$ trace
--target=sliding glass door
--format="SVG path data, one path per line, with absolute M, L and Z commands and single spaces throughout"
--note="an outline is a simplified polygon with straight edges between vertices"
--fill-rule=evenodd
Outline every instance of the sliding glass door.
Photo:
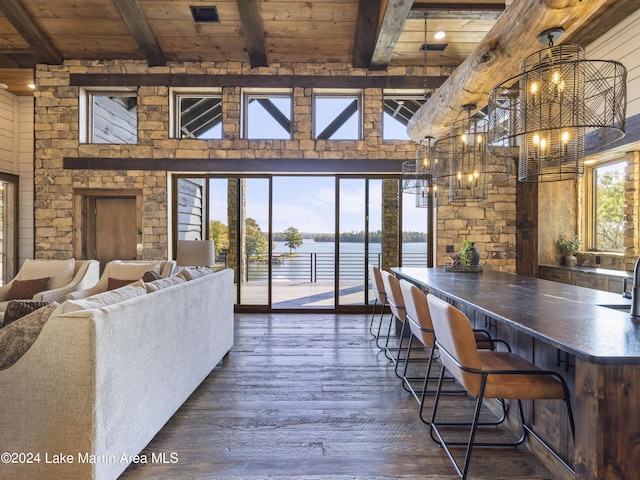
M 426 211 L 409 205 L 410 211 L 395 221 L 383 218 L 384 194 L 383 183 L 399 180 L 339 175 L 272 175 L 225 177 L 211 175 L 197 177 L 179 176 L 176 181 L 177 199 L 175 210 L 177 220 L 176 239 L 212 238 L 215 242 L 218 268 L 233 268 L 235 276 L 236 304 L 250 310 L 317 310 L 340 309 L 345 310 L 361 308 L 374 300 L 368 276 L 368 264 L 384 267 L 384 251 L 398 251 L 399 238 L 398 224 L 403 224 L 402 258 L 387 259 L 386 265 L 398 265 L 401 261 L 410 265 L 426 265 Z M 391 204 L 403 204 L 391 198 Z

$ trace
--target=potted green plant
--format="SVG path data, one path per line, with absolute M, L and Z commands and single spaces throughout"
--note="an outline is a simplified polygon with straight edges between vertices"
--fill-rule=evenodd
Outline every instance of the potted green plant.
M 563 261 L 564 265 L 571 266 L 577 265 L 577 259 L 575 255 L 579 250 L 581 242 L 578 234 L 571 238 L 561 235 L 558 241 L 558 245 L 563 253 Z

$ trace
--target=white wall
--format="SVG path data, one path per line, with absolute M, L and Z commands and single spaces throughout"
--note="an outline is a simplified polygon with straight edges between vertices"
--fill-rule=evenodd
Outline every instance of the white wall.
M 21 265 L 26 258 L 33 258 L 34 252 L 34 219 L 33 215 L 34 205 L 34 131 L 33 127 L 34 117 L 34 98 L 30 96 L 18 97 L 0 89 L 0 171 L 19 176 L 19 207 L 18 244 L 19 254 L 18 265 Z
M 627 68 L 627 118 L 640 114 L 640 10 L 638 10 L 622 22 L 614 27 L 604 35 L 589 45 L 585 47 L 586 57 L 591 60 L 615 60 L 620 62 Z

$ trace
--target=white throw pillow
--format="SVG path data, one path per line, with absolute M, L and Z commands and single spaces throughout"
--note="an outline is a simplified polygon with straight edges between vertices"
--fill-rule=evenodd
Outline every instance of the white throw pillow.
M 62 260 L 38 259 L 26 259 L 20 270 L 20 280 L 29 280 L 50 277 L 47 288 L 52 289 L 63 287 L 70 283 L 74 276 L 75 268 L 75 259 Z

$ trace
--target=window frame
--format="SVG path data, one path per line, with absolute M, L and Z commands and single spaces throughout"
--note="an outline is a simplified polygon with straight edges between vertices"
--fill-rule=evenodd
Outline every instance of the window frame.
M 181 111 L 180 113 L 181 100 L 185 98 L 220 98 L 221 109 L 224 109 L 223 100 L 222 88 L 199 89 L 187 88 L 172 88 L 170 91 L 170 138 L 208 141 L 209 140 L 220 140 L 224 138 L 224 117 L 221 121 L 221 128 L 220 137 L 210 138 L 183 137 L 181 130 Z
M 79 95 L 79 144 L 122 145 L 134 145 L 138 143 L 139 137 L 139 120 L 137 108 L 139 104 L 138 97 L 138 87 L 112 87 L 106 88 L 93 87 L 89 88 L 81 88 Z M 95 97 L 106 97 L 108 96 L 129 97 L 136 98 L 136 131 L 135 142 L 129 143 L 99 143 L 95 142 L 93 107 Z
M 358 90 L 350 89 L 313 89 L 312 94 L 312 132 L 313 140 L 336 141 L 362 141 L 364 138 L 363 117 L 364 119 L 363 110 L 364 103 L 363 98 L 363 91 L 359 89 Z M 317 125 L 316 116 L 318 112 L 317 103 L 317 98 L 351 98 L 357 100 L 357 138 L 340 139 L 328 138 L 318 138 L 318 134 L 323 132 L 317 132 Z
M 596 253 L 613 254 L 620 254 L 624 253 L 624 246 L 620 249 L 597 249 L 597 230 L 596 218 L 597 204 L 596 186 L 597 177 L 596 173 L 599 168 L 616 164 L 624 164 L 628 167 L 628 161 L 623 157 L 617 157 L 608 160 L 594 161 L 585 165 L 584 188 L 584 199 L 583 206 L 584 210 L 582 234 L 585 250 Z
M 382 141 L 385 142 L 413 141 L 409 138 L 404 139 L 392 138 L 386 138 L 385 135 L 385 113 L 385 101 L 388 99 L 403 101 L 415 101 L 424 105 L 424 93 L 412 90 L 403 91 L 401 90 L 385 90 L 383 93 L 382 120 Z M 413 114 L 417 113 L 417 111 Z
M 241 138 L 245 140 L 289 140 L 293 139 L 294 123 L 294 98 L 293 89 L 272 89 L 250 88 L 242 89 L 242 107 Z M 249 124 L 249 105 L 252 98 L 260 99 L 285 98 L 290 99 L 290 110 L 289 115 L 290 129 L 288 138 L 277 138 L 261 137 L 251 138 L 248 136 Z

